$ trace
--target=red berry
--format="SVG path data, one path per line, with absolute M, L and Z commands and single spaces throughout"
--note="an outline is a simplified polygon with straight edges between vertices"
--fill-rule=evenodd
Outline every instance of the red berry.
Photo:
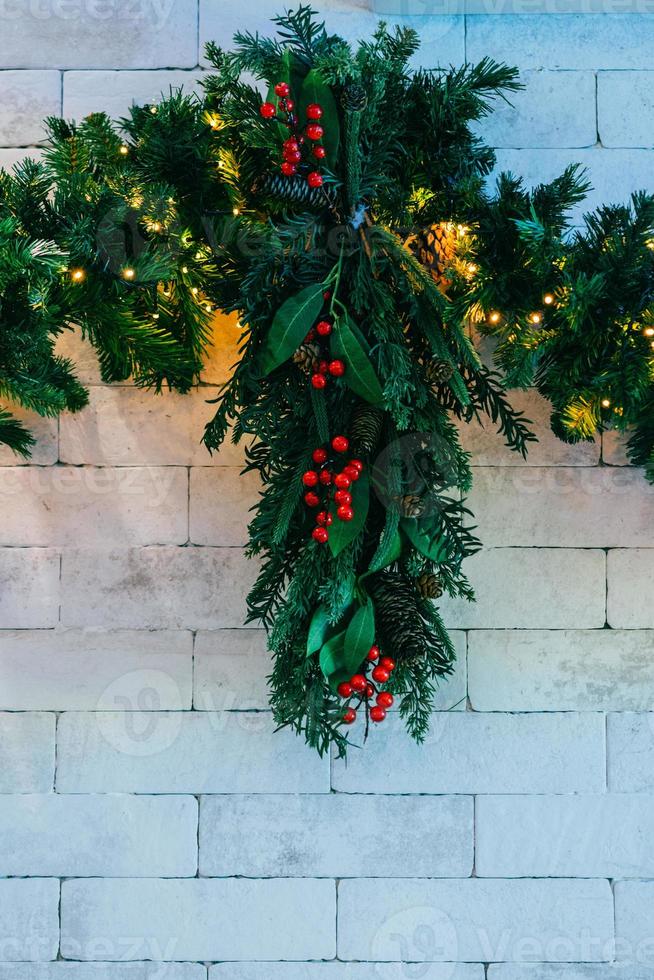
M 352 520 L 354 516 L 354 512 L 352 508 L 346 505 L 338 506 L 337 513 L 337 517 L 342 521 L 348 522 Z
M 375 692 L 375 690 L 372 684 L 368 683 L 366 687 L 366 689 L 365 694 L 367 698 L 372 698 Z
M 384 708 L 380 706 L 376 706 L 370 709 L 370 717 L 373 722 L 379 723 L 385 720 L 386 716 L 386 712 Z
M 260 114 L 264 119 L 268 119 L 273 118 L 276 114 L 276 108 L 274 104 L 270 102 L 263 102 L 259 108 Z
M 389 657 L 383 657 L 380 661 L 380 665 L 390 673 L 395 669 L 396 665 L 395 661 Z
M 321 485 L 327 486 L 331 484 L 332 480 L 332 475 L 331 471 L 325 469 L 321 471 L 319 478 Z
M 373 679 L 377 682 L 382 684 L 387 682 L 390 676 L 390 672 L 384 667 L 381 664 L 374 668 L 371 675 Z
M 323 179 L 320 173 L 316 171 L 311 171 L 307 176 L 307 182 L 311 188 L 317 188 L 323 185 Z
M 348 708 L 344 713 L 343 718 L 343 722 L 349 725 L 354 723 L 356 719 L 356 712 L 353 708 Z
M 333 522 L 333 515 L 326 511 L 322 511 L 317 514 L 316 519 L 317 524 L 325 526 L 330 526 Z
M 334 485 L 339 489 L 348 489 L 351 485 L 351 480 L 347 475 L 343 473 L 338 473 L 334 478 Z
M 299 149 L 299 144 L 297 139 L 293 135 L 283 142 L 284 149 L 296 150 Z
M 286 176 L 291 176 L 296 173 L 296 168 L 295 164 L 286 161 L 281 164 L 281 172 Z
M 341 435 L 337 435 L 332 439 L 331 444 L 335 452 L 342 453 L 347 452 L 349 445 L 349 441 L 346 436 Z
M 345 365 L 343 361 L 338 359 L 330 361 L 329 368 L 329 372 L 332 376 L 337 377 L 342 376 L 345 372 Z
M 313 539 L 322 544 L 326 543 L 328 539 L 328 532 L 326 528 L 318 526 L 312 531 L 312 535 Z
M 351 697 L 352 693 L 352 689 L 351 685 L 347 682 L 343 682 L 338 685 L 337 690 L 338 694 L 343 698 L 347 698 Z
M 331 297 L 331 291 L 326 289 L 323 293 L 323 298 L 326 302 L 327 301 L 332 298 Z
M 318 367 L 318 372 L 324 375 L 328 374 L 329 370 L 329 363 L 325 360 L 320 360 Z
M 284 100 L 284 109 L 289 113 L 293 111 L 295 107 L 295 104 L 293 100 L 289 98 Z
M 332 325 L 329 321 L 321 320 L 316 326 L 316 331 L 319 336 L 328 336 L 332 331 Z
M 306 134 L 309 139 L 313 141 L 316 141 L 322 138 L 324 130 L 322 126 L 318 123 L 310 123 L 306 128 Z
M 290 85 L 286 82 L 280 82 L 275 85 L 274 89 L 275 93 L 279 97 L 285 97 L 289 95 L 290 91 Z
M 365 691 L 367 684 L 366 678 L 361 674 L 354 674 L 350 680 L 350 684 L 354 692 L 362 693 Z
M 362 472 L 364 468 L 364 464 L 358 459 L 353 459 L 348 462 L 348 466 L 353 467 L 359 471 L 357 472 Z
M 315 120 L 319 120 L 322 116 L 323 112 L 322 107 L 316 103 L 312 103 L 306 106 L 306 115 L 308 119 Z
M 370 649 L 367 655 L 367 659 L 372 662 L 376 661 L 379 657 L 380 653 L 380 649 L 377 645 L 373 645 Z
M 313 508 L 318 506 L 320 503 L 320 498 L 314 492 L 310 491 L 305 494 L 304 497 L 305 504 L 309 507 Z
M 302 479 L 304 485 L 308 487 L 314 487 L 319 483 L 319 478 L 317 472 L 312 470 L 304 472 Z
M 311 379 L 312 386 L 316 389 L 324 389 L 327 383 L 326 378 L 321 374 L 314 374 Z
M 304 339 L 304 343 L 306 344 L 310 343 L 314 340 L 315 336 L 315 332 L 312 328 L 305 337 Z
M 359 479 L 360 473 L 357 469 L 349 465 L 347 465 L 342 471 L 354 482 Z
M 393 695 L 389 692 L 380 692 L 377 696 L 376 700 L 378 705 L 385 709 L 392 707 L 394 700 Z
M 327 451 L 323 448 L 318 448 L 313 451 L 312 456 L 313 461 L 318 464 L 322 464 L 325 463 L 328 457 Z
M 326 151 L 324 146 L 320 145 L 313 146 L 312 153 L 316 159 L 324 159 L 326 155 Z
M 348 491 L 344 490 L 337 490 L 334 495 L 334 500 L 337 505 L 344 505 L 349 506 L 352 501 L 352 495 Z
M 286 161 L 296 164 L 301 161 L 301 152 L 297 149 L 295 150 L 288 150 L 284 152 L 284 157 Z

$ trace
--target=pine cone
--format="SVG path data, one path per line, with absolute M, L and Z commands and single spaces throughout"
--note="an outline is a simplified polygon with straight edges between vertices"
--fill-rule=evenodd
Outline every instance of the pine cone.
M 401 498 L 400 506 L 402 515 L 408 518 L 417 518 L 423 515 L 425 510 L 425 503 L 423 498 L 416 494 L 407 494 Z
M 350 430 L 350 437 L 353 453 L 369 457 L 375 452 L 380 438 L 383 419 L 383 412 L 373 407 L 365 405 L 361 405 L 354 410 Z
M 432 384 L 438 384 L 447 382 L 452 376 L 455 369 L 452 363 L 445 361 L 430 361 L 426 366 L 425 372 L 428 382 Z
M 254 193 L 263 195 L 280 205 L 280 209 L 289 205 L 297 205 L 314 209 L 322 209 L 336 204 L 337 194 L 331 185 L 324 185 L 319 188 L 311 188 L 304 177 L 300 176 L 289 177 L 279 174 L 265 176 L 258 180 L 254 188 Z
M 313 373 L 317 368 L 320 354 L 320 350 L 318 346 L 314 344 L 302 344 L 296 351 L 293 356 L 293 361 L 301 370 L 307 374 Z
M 398 660 L 417 660 L 429 656 L 431 664 L 438 664 L 444 673 L 448 672 L 451 659 L 445 651 L 435 643 L 429 626 L 423 618 L 420 607 L 422 600 L 417 593 L 412 581 L 400 572 L 383 571 L 368 579 L 368 587 L 375 605 L 376 632 L 385 653 Z
M 344 110 L 352 112 L 361 112 L 367 107 L 368 101 L 368 97 L 364 87 L 357 83 L 352 83 L 344 89 L 342 96 L 342 103 Z
M 442 222 L 433 225 L 420 232 L 415 239 L 414 246 L 420 260 L 430 271 L 433 278 L 443 292 L 452 284 L 446 275 L 446 270 L 453 262 L 456 252 L 457 235 L 451 224 Z
M 440 597 L 444 591 L 441 579 L 436 575 L 432 573 L 424 573 L 415 580 L 416 589 L 421 598 L 428 599 L 434 599 Z

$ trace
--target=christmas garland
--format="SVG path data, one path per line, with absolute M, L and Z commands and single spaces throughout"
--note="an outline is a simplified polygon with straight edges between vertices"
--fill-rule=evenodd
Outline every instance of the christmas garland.
M 651 364 L 652 199 L 638 196 L 630 209 L 603 209 L 571 240 L 566 237 L 568 211 L 587 191 L 575 167 L 529 194 L 513 176 L 502 175 L 492 196 L 485 188 L 495 157 L 470 127 L 490 111 L 492 100 L 517 90 L 516 71 L 486 59 L 476 66 L 430 72 L 409 70 L 419 41 L 414 31 L 380 29 L 354 50 L 303 7 L 276 19 L 278 38 L 237 34 L 233 53 L 207 48 L 216 73 L 209 78 L 203 100 L 174 94 L 157 105 L 134 109 L 120 130 L 99 114 L 75 126 L 51 119 L 51 141 L 43 163 L 27 162 L 0 181 L 0 393 L 42 413 L 81 408 L 86 396 L 69 365 L 54 354 L 55 339 L 71 321 L 96 345 L 106 381 L 133 375 L 139 384 L 187 390 L 198 374 L 213 309 L 238 312 L 244 332 L 240 358 L 204 436 L 208 449 L 217 450 L 228 432 L 246 444 L 247 469 L 260 473 L 263 491 L 250 526 L 249 554 L 260 559 L 259 577 L 249 596 L 249 621 L 265 624 L 275 658 L 270 700 L 277 723 L 297 729 L 322 753 L 332 744 L 345 753 L 353 724 L 381 724 L 395 703 L 415 739 L 424 739 L 439 682 L 451 673 L 456 653 L 434 602 L 442 593 L 473 599 L 461 565 L 479 547 L 463 500 L 471 481 L 469 458 L 460 445 L 457 424 L 488 415 L 511 448 L 524 455 L 534 435 L 507 399 L 501 378 L 482 363 L 472 341 L 478 330 L 499 336 L 498 362 L 514 385 L 534 382 L 553 401 L 555 431 L 569 438 L 587 437 L 610 420 L 637 426 L 631 449 L 634 460 L 651 463 L 654 425 L 648 422 Z M 0 416 L 0 439 L 27 453 L 30 437 L 7 412 Z M 268 94 L 245 80 L 263 80 Z

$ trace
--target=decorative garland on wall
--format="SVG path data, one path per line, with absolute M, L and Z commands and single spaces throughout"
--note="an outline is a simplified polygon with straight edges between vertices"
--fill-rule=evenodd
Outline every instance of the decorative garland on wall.
M 611 422 L 637 425 L 630 450 L 635 461 L 652 463 L 651 381 L 653 200 L 640 196 L 630 209 L 603 209 L 571 240 L 566 239 L 567 215 L 588 189 L 575 168 L 529 194 L 515 177 L 502 176 L 492 197 L 484 188 L 495 158 L 470 127 L 489 112 L 491 101 L 519 89 L 515 70 L 490 61 L 449 71 L 412 71 L 407 67 L 419 44 L 414 31 L 384 28 L 354 50 L 302 8 L 277 19 L 278 39 L 238 34 L 234 53 L 208 46 L 214 68 L 202 101 L 173 94 L 159 104 L 133 110 L 120 131 L 99 114 L 77 126 L 50 119 L 51 140 L 43 163 L 28 162 L 0 178 L 0 394 L 44 414 L 82 407 L 86 398 L 70 364 L 55 356 L 53 343 L 69 322 L 78 324 L 97 349 L 105 381 L 133 376 L 139 384 L 188 390 L 199 372 L 213 310 L 238 311 L 244 331 L 240 357 L 204 436 L 208 449 L 217 450 L 228 432 L 246 441 L 247 469 L 260 473 L 263 491 L 250 527 L 249 554 L 260 557 L 261 571 L 249 598 L 249 621 L 265 624 L 275 657 L 271 702 L 276 721 L 300 731 L 317 751 L 346 750 L 352 724 L 382 724 L 394 703 L 417 741 L 425 737 L 439 681 L 452 671 L 455 652 L 434 602 L 442 593 L 473 599 L 461 563 L 479 547 L 464 500 L 472 474 L 455 425 L 487 414 L 511 447 L 524 455 L 533 437 L 523 416 L 510 407 L 501 378 L 482 364 L 472 340 L 476 330 L 499 335 L 498 361 L 514 385 L 536 384 L 553 402 L 555 431 L 569 438 L 588 438 Z M 6 411 L 0 417 L 0 440 L 26 454 L 31 438 Z M 245 80 L 253 76 L 266 82 L 267 96 Z

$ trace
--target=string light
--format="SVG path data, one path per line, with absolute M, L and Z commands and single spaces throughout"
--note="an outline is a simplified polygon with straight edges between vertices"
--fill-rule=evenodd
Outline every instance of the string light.
M 240 212 L 238 207 L 234 207 L 233 210 L 233 214 L 234 216 L 238 216 Z
M 121 274 L 124 279 L 130 281 L 134 279 L 136 274 L 134 269 L 132 267 L 128 267 L 123 269 Z
M 161 315 L 157 312 L 158 313 L 153 313 L 152 316 L 154 320 L 158 320 L 160 316 Z
M 155 114 L 157 114 L 157 107 L 155 106 L 151 106 L 150 109 L 150 113 L 154 115 Z
M 546 293 L 543 297 L 543 300 L 544 304 L 549 305 L 553 304 L 554 300 L 554 296 L 550 293 Z
M 610 399 L 606 398 L 601 399 L 601 404 L 603 408 L 609 408 L 611 404 Z
M 533 324 L 537 325 L 538 324 L 542 321 L 542 317 L 540 313 L 536 312 L 533 312 L 530 316 L 530 320 Z
M 495 324 L 499 323 L 501 319 L 501 314 L 497 311 L 492 311 L 489 315 L 488 319 L 490 323 Z
M 129 147 L 125 144 L 121 145 L 121 146 L 119 151 L 121 155 L 125 156 L 129 154 Z
M 191 291 L 193 295 L 197 295 L 199 291 L 197 287 L 192 287 Z
M 649 337 L 654 337 L 654 327 L 649 326 L 651 327 L 646 327 L 643 331 L 644 336 Z
M 467 271 L 472 275 L 473 275 L 478 271 L 478 267 L 477 265 L 473 263 L 469 263 L 467 267 Z
M 211 312 L 212 310 L 212 305 L 208 303 L 204 305 L 207 312 Z
M 188 274 L 188 270 L 189 271 L 187 266 L 183 266 L 181 270 L 184 275 Z
M 84 281 L 86 277 L 86 274 L 84 270 L 80 268 L 70 269 L 70 276 L 73 282 L 80 283 Z
M 156 221 L 150 224 L 150 230 L 156 233 L 157 233 L 161 232 L 162 228 L 162 226 L 160 222 Z

